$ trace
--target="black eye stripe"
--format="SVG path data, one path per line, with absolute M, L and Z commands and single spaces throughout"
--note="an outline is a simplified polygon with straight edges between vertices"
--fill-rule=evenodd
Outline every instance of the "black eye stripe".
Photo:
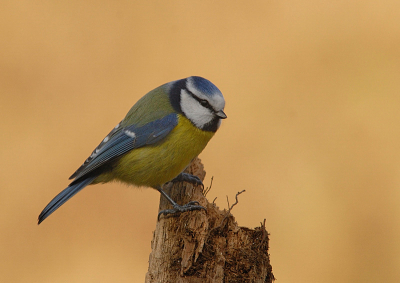
M 203 106 L 211 110 L 211 111 L 215 112 L 215 111 L 207 100 L 202 99 L 198 97 L 192 92 L 186 88 L 184 89 L 196 100 Z

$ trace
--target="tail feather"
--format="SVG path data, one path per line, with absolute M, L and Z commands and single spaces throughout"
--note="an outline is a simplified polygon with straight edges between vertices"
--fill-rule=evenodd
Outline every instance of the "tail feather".
M 38 218 L 38 224 L 39 224 L 51 214 L 72 197 L 81 190 L 92 182 L 97 176 L 93 176 L 95 177 L 90 177 L 83 180 L 82 181 L 75 184 L 69 186 L 52 199 L 50 202 L 43 210 L 40 214 Z

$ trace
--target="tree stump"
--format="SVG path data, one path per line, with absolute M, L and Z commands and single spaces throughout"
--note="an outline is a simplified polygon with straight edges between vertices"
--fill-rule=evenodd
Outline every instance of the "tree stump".
M 201 186 L 196 186 L 184 182 L 172 184 L 168 182 L 164 187 L 165 191 L 179 204 L 184 204 L 194 200 L 198 201 L 208 212 L 202 210 L 183 213 L 179 215 L 169 216 L 162 215 L 156 225 L 151 245 L 152 249 L 149 259 L 149 268 L 145 279 L 145 283 L 222 283 L 247 282 L 268 283 L 274 281 L 268 252 L 269 244 L 269 238 L 265 226 L 265 219 L 259 228 L 251 229 L 238 226 L 234 217 L 230 212 L 232 205 L 229 210 L 221 210 L 213 203 L 209 203 Z M 204 180 L 205 172 L 200 159 L 196 158 L 185 171 Z M 172 206 L 161 195 L 159 210 L 168 209 Z

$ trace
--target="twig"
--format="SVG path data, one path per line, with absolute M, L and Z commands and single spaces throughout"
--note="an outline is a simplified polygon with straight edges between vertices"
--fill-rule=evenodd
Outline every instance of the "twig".
M 235 197 L 236 201 L 232 206 L 229 206 L 229 200 L 227 195 L 228 209 L 228 210 L 226 214 L 222 220 L 219 225 L 211 229 L 211 231 L 212 231 L 221 227 L 222 227 L 222 226 L 224 222 L 229 216 L 232 209 L 237 203 L 238 205 L 238 195 L 239 195 L 244 192 L 245 192 L 245 190 L 241 190 L 243 191 L 238 192 Z M 215 202 L 215 199 L 214 200 Z
M 203 194 L 205 197 L 210 191 L 212 186 L 213 180 L 213 175 L 211 178 L 210 186 L 204 189 Z
M 264 242 L 266 237 L 267 237 L 268 232 L 267 234 L 266 229 L 266 220 L 265 218 L 262 224 L 261 222 L 262 237 L 261 243 L 262 242 Z
M 230 212 L 234 206 L 238 204 L 238 195 L 243 194 L 241 193 L 245 192 L 245 190 L 241 190 L 243 191 L 238 192 L 235 197 L 236 201 L 232 206 L 229 206 L 229 200 L 227 195 L 228 208 L 228 212 Z

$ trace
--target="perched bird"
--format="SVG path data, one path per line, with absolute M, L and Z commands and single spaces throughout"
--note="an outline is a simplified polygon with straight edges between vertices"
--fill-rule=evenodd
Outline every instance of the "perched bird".
M 75 179 L 45 207 L 38 217 L 39 224 L 74 195 L 88 185 L 113 181 L 119 181 L 137 186 L 151 187 L 157 190 L 172 204 L 173 208 L 161 211 L 158 215 L 204 209 L 198 202 L 191 202 L 182 206 L 173 201 L 162 189 L 163 184 L 170 181 L 184 181 L 203 185 L 198 177 L 182 172 L 195 157 L 200 154 L 219 127 L 222 119 L 228 118 L 224 112 L 225 100 L 219 89 L 211 82 L 201 77 L 193 76 L 187 78 L 167 83 L 151 91 L 141 98 L 129 111 L 126 116 L 102 141 L 82 165 L 69 179 Z

